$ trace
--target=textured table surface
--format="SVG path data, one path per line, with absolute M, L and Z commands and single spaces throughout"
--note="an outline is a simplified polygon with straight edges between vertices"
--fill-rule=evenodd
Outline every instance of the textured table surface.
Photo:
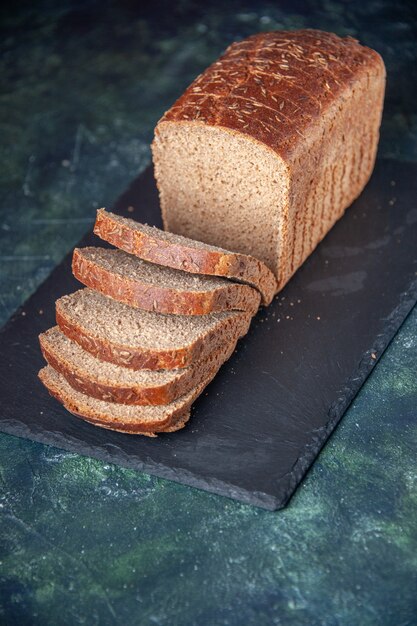
M 411 625 L 417 623 L 417 406 L 417 312 L 412 312 L 286 510 L 273 514 L 142 474 L 0 434 L 0 624 L 202 624 Z M 388 92 L 379 154 L 400 160 L 417 161 L 417 119 L 415 103 L 417 76 L 417 17 L 413 2 L 332 3 L 325 0 L 275 3 L 214 3 L 201 7 L 186 0 L 172 8 L 168 2 L 155 3 L 141 13 L 131 3 L 43 2 L 2 9 L 1 96 L 0 318 L 3 323 L 92 224 L 96 207 L 110 203 L 149 162 L 149 144 L 155 122 L 185 86 L 233 40 L 264 29 L 314 27 L 356 36 L 382 53 L 388 67 Z

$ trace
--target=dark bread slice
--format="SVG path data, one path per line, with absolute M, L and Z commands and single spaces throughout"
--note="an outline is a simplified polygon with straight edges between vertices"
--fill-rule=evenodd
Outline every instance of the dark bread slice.
M 112 213 L 102 209 L 98 209 L 94 229 L 94 233 L 104 240 L 121 249 L 146 261 L 172 268 L 186 271 L 190 273 L 223 277 L 243 282 L 255 288 L 261 293 L 263 304 L 268 305 L 271 301 L 277 289 L 276 279 L 270 269 L 261 261 L 251 256 L 229 251 L 178 235 L 158 229 Z
M 250 286 L 238 283 L 233 283 L 223 278 L 200 276 L 146 262 L 121 250 L 88 247 L 74 250 L 72 269 L 75 277 L 87 286 L 116 300 L 137 308 L 168 314 L 201 315 L 216 312 L 234 310 L 244 310 L 253 314 L 257 311 L 260 301 L 260 294 Z
M 55 397 L 67 410 L 76 415 L 95 425 L 132 434 L 153 434 L 157 432 L 163 432 L 168 429 L 176 429 L 182 427 L 187 421 L 192 403 L 203 391 L 215 374 L 198 386 L 194 388 L 187 394 L 167 405 L 157 406 L 140 406 L 119 404 L 96 399 L 73 389 L 63 376 L 48 365 L 40 370 L 38 376 L 51 395 Z
M 218 313 L 202 316 L 174 316 L 144 311 L 120 303 L 90 289 L 82 289 L 74 293 L 62 297 L 56 301 L 56 320 L 63 333 L 99 359 L 133 369 L 148 369 L 152 370 L 184 368 L 207 358 L 225 344 L 246 334 L 249 328 L 251 317 L 249 313 L 235 311 Z
M 63 334 L 57 326 L 40 335 L 39 339 L 43 355 L 48 363 L 67 380 L 72 387 L 80 392 L 105 401 L 134 405 L 157 405 L 168 404 L 187 393 L 217 371 L 224 361 L 230 357 L 236 345 L 237 337 L 231 337 L 229 342 L 205 359 L 183 369 L 154 371 L 142 370 L 137 371 L 102 361 L 93 356 Z

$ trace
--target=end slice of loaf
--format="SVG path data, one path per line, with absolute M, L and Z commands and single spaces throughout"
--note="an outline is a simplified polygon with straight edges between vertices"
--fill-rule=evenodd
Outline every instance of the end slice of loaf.
M 73 389 L 63 376 L 48 365 L 39 371 L 39 378 L 51 395 L 55 397 L 67 410 L 76 415 L 95 425 L 132 434 L 152 434 L 182 427 L 188 419 L 191 406 L 193 402 L 201 393 L 208 384 L 214 375 L 185 395 L 170 404 L 159 406 L 136 406 L 112 403 L 94 398 Z
M 156 405 L 169 404 L 190 391 L 214 374 L 231 355 L 236 346 L 237 336 L 231 337 L 229 341 L 202 361 L 199 361 L 184 369 L 155 371 L 143 370 L 136 371 L 97 359 L 63 334 L 58 327 L 54 327 L 39 336 L 42 352 L 48 364 L 65 377 L 71 387 L 83 393 L 104 401 L 135 405 Z
M 74 250 L 72 267 L 74 276 L 87 286 L 116 300 L 137 308 L 168 314 L 199 315 L 222 311 L 239 310 L 247 311 L 254 314 L 260 305 L 260 294 L 250 286 L 231 282 L 223 278 L 193 275 L 183 271 L 159 266 L 142 260 L 121 250 L 88 247 Z
M 146 261 L 195 274 L 208 275 L 223 277 L 249 284 L 261 293 L 263 304 L 269 305 L 277 289 L 277 285 L 274 275 L 265 264 L 254 257 L 230 251 L 158 229 L 158 228 L 139 223 L 132 219 L 116 215 L 103 209 L 98 209 L 94 229 L 94 233 L 104 240 L 121 249 Z
M 56 321 L 63 333 L 93 355 L 102 360 L 136 370 L 141 369 L 159 370 L 164 369 L 184 368 L 208 358 L 225 344 L 246 334 L 252 318 L 249 313 L 235 311 L 216 313 L 200 316 L 167 315 L 140 310 L 116 301 L 90 289 L 82 289 L 76 292 L 58 299 L 56 303 Z

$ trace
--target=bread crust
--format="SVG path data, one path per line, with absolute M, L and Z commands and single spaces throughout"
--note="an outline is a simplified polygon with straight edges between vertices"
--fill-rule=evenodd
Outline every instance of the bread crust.
M 141 282 L 131 278 L 114 273 L 83 255 L 83 249 L 75 248 L 73 255 L 72 270 L 75 277 L 86 286 L 118 301 L 137 308 L 166 314 L 201 315 L 222 311 L 241 310 L 255 314 L 260 304 L 260 294 L 250 286 L 242 284 L 225 282 L 224 286 L 205 292 L 181 291 Z
M 180 243 L 163 239 L 159 235 L 162 231 L 156 228 L 152 229 L 152 234 L 134 229 L 135 222 L 127 218 L 122 222 L 118 221 L 112 213 L 102 209 L 98 209 L 94 229 L 94 233 L 102 239 L 123 250 L 144 260 L 172 268 L 197 274 L 219 276 L 244 282 L 257 289 L 261 293 L 263 305 L 269 305 L 277 289 L 275 276 L 264 263 L 251 256 L 227 251 L 220 251 L 188 246 L 186 241 Z M 128 225 L 132 221 L 132 228 Z
M 63 333 L 93 355 L 102 360 L 135 370 L 144 369 L 154 370 L 167 369 L 178 369 L 187 367 L 198 361 L 206 358 L 234 336 L 241 337 L 247 333 L 251 319 L 249 314 L 235 315 L 221 322 L 212 329 L 200 337 L 192 344 L 173 350 L 149 349 L 112 342 L 77 323 L 68 313 L 58 300 L 56 304 L 56 321 Z
M 103 378 L 98 377 L 85 366 L 62 354 L 59 350 L 55 350 L 53 344 L 48 340 L 49 330 L 39 336 L 40 345 L 44 358 L 53 369 L 62 375 L 73 388 L 82 393 L 104 401 L 133 405 L 166 405 L 186 394 L 211 376 L 215 374 L 224 362 L 230 358 L 236 346 L 237 337 L 231 337 L 228 343 L 221 347 L 208 358 L 197 362 L 188 368 L 177 370 L 175 378 L 163 383 L 146 383 L 134 385 L 128 385 L 115 381 L 108 380 L 104 382 Z
M 106 429 L 124 433 L 125 434 L 140 435 L 152 438 L 156 438 L 158 434 L 165 433 L 175 432 L 183 428 L 189 420 L 191 415 L 191 410 L 187 410 L 184 414 L 180 415 L 177 419 L 172 421 L 171 425 L 164 428 L 164 430 L 160 430 L 153 432 L 148 432 L 131 429 L 127 426 L 124 428 L 114 427 L 116 426 L 110 426 L 106 423 L 95 420 L 89 419 L 84 416 L 83 420 L 95 426 Z M 77 415 L 75 416 L 79 417 L 81 416 Z
M 325 108 L 329 106 L 357 80 L 358 72 L 385 73 L 383 61 L 377 52 L 360 44 L 350 36 L 342 38 L 334 34 L 312 29 L 296 31 L 277 31 L 255 34 L 242 41 L 231 44 L 220 58 L 195 79 L 183 94 L 163 116 L 156 127 L 157 134 L 159 124 L 166 122 L 192 121 L 229 129 L 243 134 L 267 146 L 282 157 L 284 161 L 292 161 L 303 149 L 303 130 L 313 122 L 319 122 Z

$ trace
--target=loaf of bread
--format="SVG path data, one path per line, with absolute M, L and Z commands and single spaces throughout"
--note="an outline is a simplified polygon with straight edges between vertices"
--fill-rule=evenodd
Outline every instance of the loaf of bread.
M 166 232 L 99 210 L 94 232 L 119 249 L 87 248 L 74 250 L 73 274 L 88 287 L 56 301 L 56 326 L 40 336 L 41 349 L 48 363 L 38 375 L 45 386 L 69 411 L 100 427 L 149 436 L 182 428 L 189 418 L 191 405 L 234 351 L 237 340 L 246 333 L 260 302 L 269 303 L 363 188 L 372 172 L 376 153 L 385 82 L 385 68 L 378 54 L 354 40 L 314 30 L 262 33 L 230 46 L 219 60 L 198 77 L 157 125 L 152 151 Z
M 276 291 L 276 281 L 273 274 L 264 263 L 253 257 L 232 252 L 197 241 L 167 232 L 112 213 L 103 209 L 98 209 L 94 229 L 94 233 L 104 240 L 121 249 L 146 261 L 196 274 L 209 275 L 223 277 L 249 284 L 261 293 L 263 304 L 269 305 Z
M 158 123 L 152 146 L 153 159 L 165 230 L 258 258 L 275 273 L 279 290 L 284 285 L 364 187 L 373 169 L 378 141 L 385 85 L 385 68 L 380 55 L 349 37 L 341 38 L 336 35 L 315 30 L 259 33 L 228 47 L 225 53 L 195 80 Z
M 247 311 L 254 314 L 260 305 L 260 293 L 248 285 L 233 283 L 223 278 L 194 275 L 184 271 L 172 269 L 144 261 L 121 250 L 102 248 L 88 247 L 74 250 L 72 268 L 74 276 L 85 285 L 118 301 L 140 309 L 168 314 L 199 315 L 222 311 L 237 310 Z

